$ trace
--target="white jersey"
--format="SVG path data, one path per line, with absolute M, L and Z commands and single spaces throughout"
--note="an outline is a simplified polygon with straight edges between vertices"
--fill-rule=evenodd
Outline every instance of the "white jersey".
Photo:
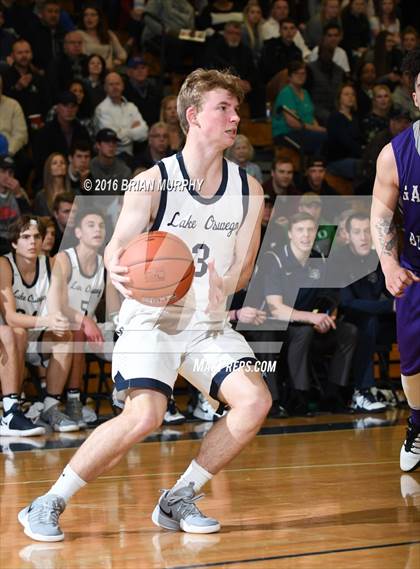
M 9 261 L 12 271 L 12 287 L 16 305 L 17 312 L 33 316 L 38 315 L 47 315 L 47 296 L 49 288 L 51 272 L 49 258 L 44 255 L 39 255 L 36 262 L 36 270 L 34 279 L 32 283 L 26 283 L 23 279 L 16 264 L 15 258 L 12 252 L 3 256 Z
M 92 317 L 94 314 L 104 291 L 104 265 L 102 256 L 97 255 L 96 269 L 91 276 L 84 274 L 81 268 L 76 249 L 70 248 L 64 251 L 68 257 L 71 267 L 71 273 L 68 280 L 68 294 L 69 306 L 75 310 L 81 311 L 86 315 Z
M 163 181 L 166 181 L 166 188 L 161 193 L 159 206 L 155 221 L 149 229 L 150 231 L 161 230 L 177 235 L 189 246 L 193 256 L 196 270 L 193 282 L 189 292 L 181 302 L 185 306 L 189 306 L 197 310 L 204 310 L 208 303 L 209 280 L 208 269 L 208 262 L 214 259 L 216 270 L 220 276 L 224 276 L 233 263 L 237 234 L 247 214 L 249 201 L 249 190 L 246 171 L 230 161 L 223 159 L 222 179 L 219 188 L 212 198 L 204 198 L 196 191 L 197 187 L 188 177 L 182 155 L 180 153 L 164 159 L 158 163 Z

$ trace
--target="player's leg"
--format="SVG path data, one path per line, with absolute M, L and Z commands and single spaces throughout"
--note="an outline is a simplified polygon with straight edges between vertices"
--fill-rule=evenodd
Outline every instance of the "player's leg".
M 72 332 L 67 332 L 62 336 L 58 336 L 51 332 L 46 332 L 42 337 L 42 342 L 40 346 L 40 355 L 48 354 L 49 358 L 46 379 L 47 388 L 44 400 L 44 408 L 41 416 L 42 420 L 49 424 L 53 430 L 61 432 L 69 432 L 79 430 L 79 425 L 59 410 L 59 406 L 63 391 L 70 372 L 72 357 Z
M 3 414 L 0 424 L 0 436 L 32 436 L 45 434 L 45 429 L 39 426 L 35 426 L 30 420 L 25 417 L 19 403 L 19 399 L 22 385 L 24 360 L 24 352 L 26 345 L 26 332 L 22 329 L 13 330 L 10 326 L 0 325 L 0 377 L 3 396 Z
M 45 495 L 38 498 L 27 507 L 19 513 L 19 520 L 25 529 L 25 533 L 33 539 L 41 541 L 61 541 L 65 537 L 59 526 L 59 516 L 64 510 L 67 502 L 77 491 L 100 475 L 114 467 L 123 457 L 130 448 L 161 425 L 167 405 L 167 396 L 160 392 L 151 390 L 132 390 L 126 400 L 126 404 L 121 414 L 97 427 L 78 450 L 56 482 Z
M 65 409 L 66 414 L 82 428 L 86 427 L 86 423 L 83 419 L 82 413 L 81 390 L 83 375 L 85 368 L 85 354 L 82 350 L 85 340 L 85 336 L 84 332 L 80 330 L 73 331 L 73 344 L 75 347 L 72 358 L 71 368 L 68 381 L 66 385 L 66 397 L 67 397 Z
M 408 472 L 417 469 L 420 465 L 420 372 L 412 375 L 401 375 L 402 383 L 406 398 L 411 411 L 407 431 L 406 438 L 400 452 L 400 463 L 401 469 Z

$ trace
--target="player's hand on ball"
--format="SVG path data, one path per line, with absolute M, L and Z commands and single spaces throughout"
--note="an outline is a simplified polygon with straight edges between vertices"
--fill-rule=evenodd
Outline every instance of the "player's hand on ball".
M 114 286 L 124 297 L 129 298 L 133 296 L 131 291 L 124 286 L 126 284 L 130 282 L 130 279 L 127 275 L 128 271 L 128 267 L 119 265 L 119 260 L 121 256 L 123 249 L 119 248 L 112 256 L 109 263 L 108 270 L 111 280 Z
M 266 319 L 266 312 L 249 306 L 245 306 L 237 311 L 238 321 L 240 322 L 253 324 L 258 325 L 262 324 Z
M 212 312 L 218 309 L 220 305 L 225 299 L 224 286 L 223 287 L 224 282 L 222 277 L 218 275 L 218 274 L 215 268 L 215 264 L 214 259 L 208 263 L 209 279 L 209 296 L 208 294 L 209 302 L 206 310 L 206 314 Z
M 102 344 L 104 341 L 104 339 L 101 331 L 95 322 L 89 316 L 84 316 L 82 323 L 82 329 L 85 335 L 87 341 L 92 344 Z
M 416 282 L 420 282 L 420 277 L 417 276 L 411 271 L 402 267 L 398 267 L 397 269 L 394 269 L 386 274 L 385 275 L 386 285 L 387 289 L 393 296 L 398 297 L 403 296 L 404 291 L 407 287 Z

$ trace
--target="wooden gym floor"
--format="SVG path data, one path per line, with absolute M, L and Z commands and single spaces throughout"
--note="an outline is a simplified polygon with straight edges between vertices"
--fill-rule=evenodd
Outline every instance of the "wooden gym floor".
M 377 416 L 373 420 L 361 415 L 322 416 L 308 419 L 269 420 L 261 433 L 246 450 L 212 481 L 200 506 L 208 514 L 218 518 L 222 524 L 221 533 L 204 536 L 161 531 L 149 520 L 161 488 L 169 487 L 196 453 L 203 430 L 203 424 L 192 423 L 164 430 L 134 448 L 114 470 L 86 487 L 74 497 L 61 519 L 66 541 L 56 544 L 35 543 L 24 535 L 16 519 L 17 512 L 33 498 L 47 490 L 69 459 L 86 434 L 56 435 L 47 440 L 33 439 L 34 443 L 2 439 L 0 523 L 1 527 L 0 564 L 1 569 L 143 569 L 162 568 L 179 569 L 208 568 L 292 569 L 313 568 L 420 569 L 420 470 L 410 475 L 400 472 L 398 460 L 405 429 L 406 411 L 397 410 Z

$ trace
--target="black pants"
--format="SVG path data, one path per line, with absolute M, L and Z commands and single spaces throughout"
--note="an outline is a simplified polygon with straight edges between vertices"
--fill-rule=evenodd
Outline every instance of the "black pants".
M 325 334 L 317 333 L 311 325 L 289 325 L 287 332 L 287 361 L 291 384 L 295 390 L 309 391 L 311 383 L 311 358 L 317 357 L 321 354 L 333 355 L 328 368 L 328 381 L 339 386 L 344 386 L 348 384 L 352 361 L 357 342 L 357 328 L 352 324 L 345 322 L 337 322 L 337 330 L 331 330 Z

